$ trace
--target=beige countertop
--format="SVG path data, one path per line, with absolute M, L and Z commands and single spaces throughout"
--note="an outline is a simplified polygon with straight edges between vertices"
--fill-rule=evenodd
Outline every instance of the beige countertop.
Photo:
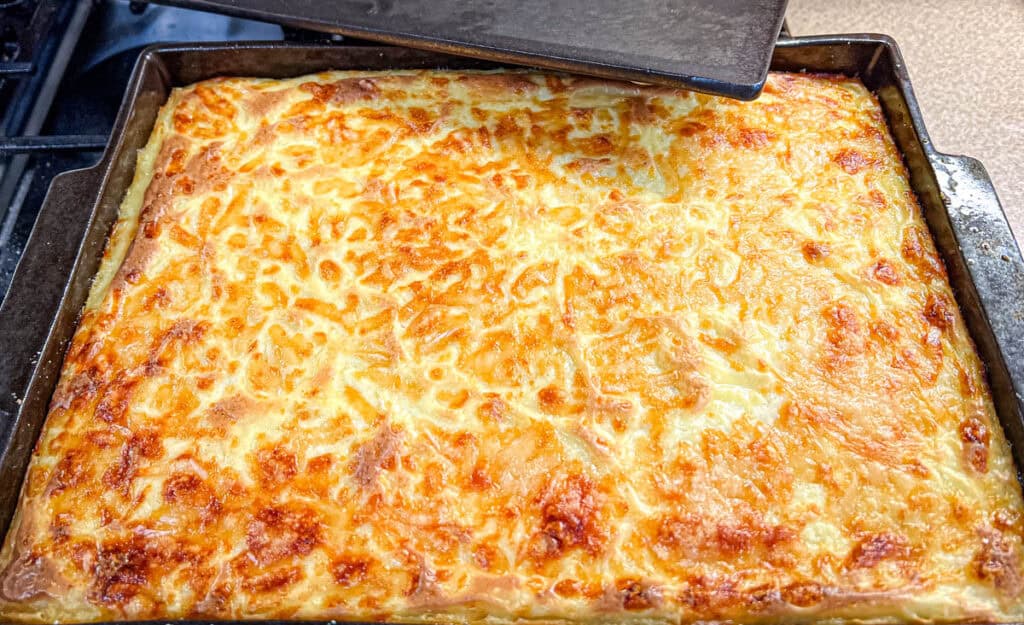
M 1024 0 L 790 0 L 786 16 L 792 35 L 873 32 L 891 35 L 901 47 L 929 133 L 937 149 L 943 152 L 970 155 L 982 161 L 988 170 L 1019 243 L 1024 244 L 1024 67 Z

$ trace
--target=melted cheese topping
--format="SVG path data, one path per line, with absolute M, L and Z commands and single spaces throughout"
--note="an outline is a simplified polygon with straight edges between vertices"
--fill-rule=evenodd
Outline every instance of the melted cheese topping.
M 519 620 L 617 622 L 861 620 L 876 621 L 1020 620 L 1022 608 L 1022 497 L 982 372 L 877 102 L 857 79 L 774 73 L 758 101 L 745 103 L 677 91 L 545 74 L 440 72 L 327 73 L 285 81 L 225 78 L 176 90 L 158 118 L 67 359 L 0 563 L 0 617 L 27 621 L 267 617 L 500 623 Z

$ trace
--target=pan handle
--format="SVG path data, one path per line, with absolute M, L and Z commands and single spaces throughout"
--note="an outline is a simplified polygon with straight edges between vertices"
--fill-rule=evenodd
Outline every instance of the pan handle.
M 98 167 L 70 171 L 54 177 L 12 280 L 7 296 L 0 305 L 0 338 L 7 349 L 0 357 L 0 456 L 5 456 L 24 441 L 7 441 L 12 432 L 15 418 L 27 404 L 42 401 L 44 409 L 33 413 L 45 415 L 45 405 L 60 367 L 42 366 L 48 359 L 61 359 L 67 342 L 53 337 L 62 335 L 52 331 L 61 323 L 74 323 L 78 310 L 59 315 L 62 301 L 75 283 L 71 275 L 91 221 L 91 217 L 103 169 Z M 53 378 L 44 380 L 35 376 L 37 368 L 42 376 Z
M 972 321 L 989 324 L 996 346 L 985 346 L 986 340 L 976 337 L 980 351 L 988 351 L 986 347 L 998 347 L 989 355 L 1001 356 L 1010 380 L 998 380 L 1001 376 L 990 367 L 990 380 L 996 395 L 1015 399 L 1017 413 L 1024 415 L 1024 261 L 988 174 L 980 162 L 970 157 L 936 154 L 932 160 L 943 202 L 946 207 L 953 233 L 960 248 L 976 291 L 973 295 L 984 315 Z

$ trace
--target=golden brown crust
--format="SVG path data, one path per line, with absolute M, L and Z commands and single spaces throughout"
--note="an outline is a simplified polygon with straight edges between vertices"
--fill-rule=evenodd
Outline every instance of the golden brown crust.
M 1022 618 L 1021 501 L 1014 469 L 973 349 L 877 103 L 856 79 L 773 73 L 761 99 L 743 103 L 666 89 L 534 73 L 341 72 L 283 81 L 221 78 L 175 91 L 159 117 L 66 361 L 0 562 L 0 617 L 25 621 L 197 618 L 328 618 L 414 621 L 769 622 L 823 619 L 882 621 L 1014 620 Z

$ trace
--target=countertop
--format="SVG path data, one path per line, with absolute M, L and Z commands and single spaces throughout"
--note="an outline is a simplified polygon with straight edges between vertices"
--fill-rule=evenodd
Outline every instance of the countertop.
M 1024 0 L 790 0 L 786 16 L 792 35 L 868 32 L 888 34 L 896 39 L 903 53 L 929 133 L 938 151 L 973 156 L 986 165 L 1018 242 L 1024 245 L 1024 69 Z

